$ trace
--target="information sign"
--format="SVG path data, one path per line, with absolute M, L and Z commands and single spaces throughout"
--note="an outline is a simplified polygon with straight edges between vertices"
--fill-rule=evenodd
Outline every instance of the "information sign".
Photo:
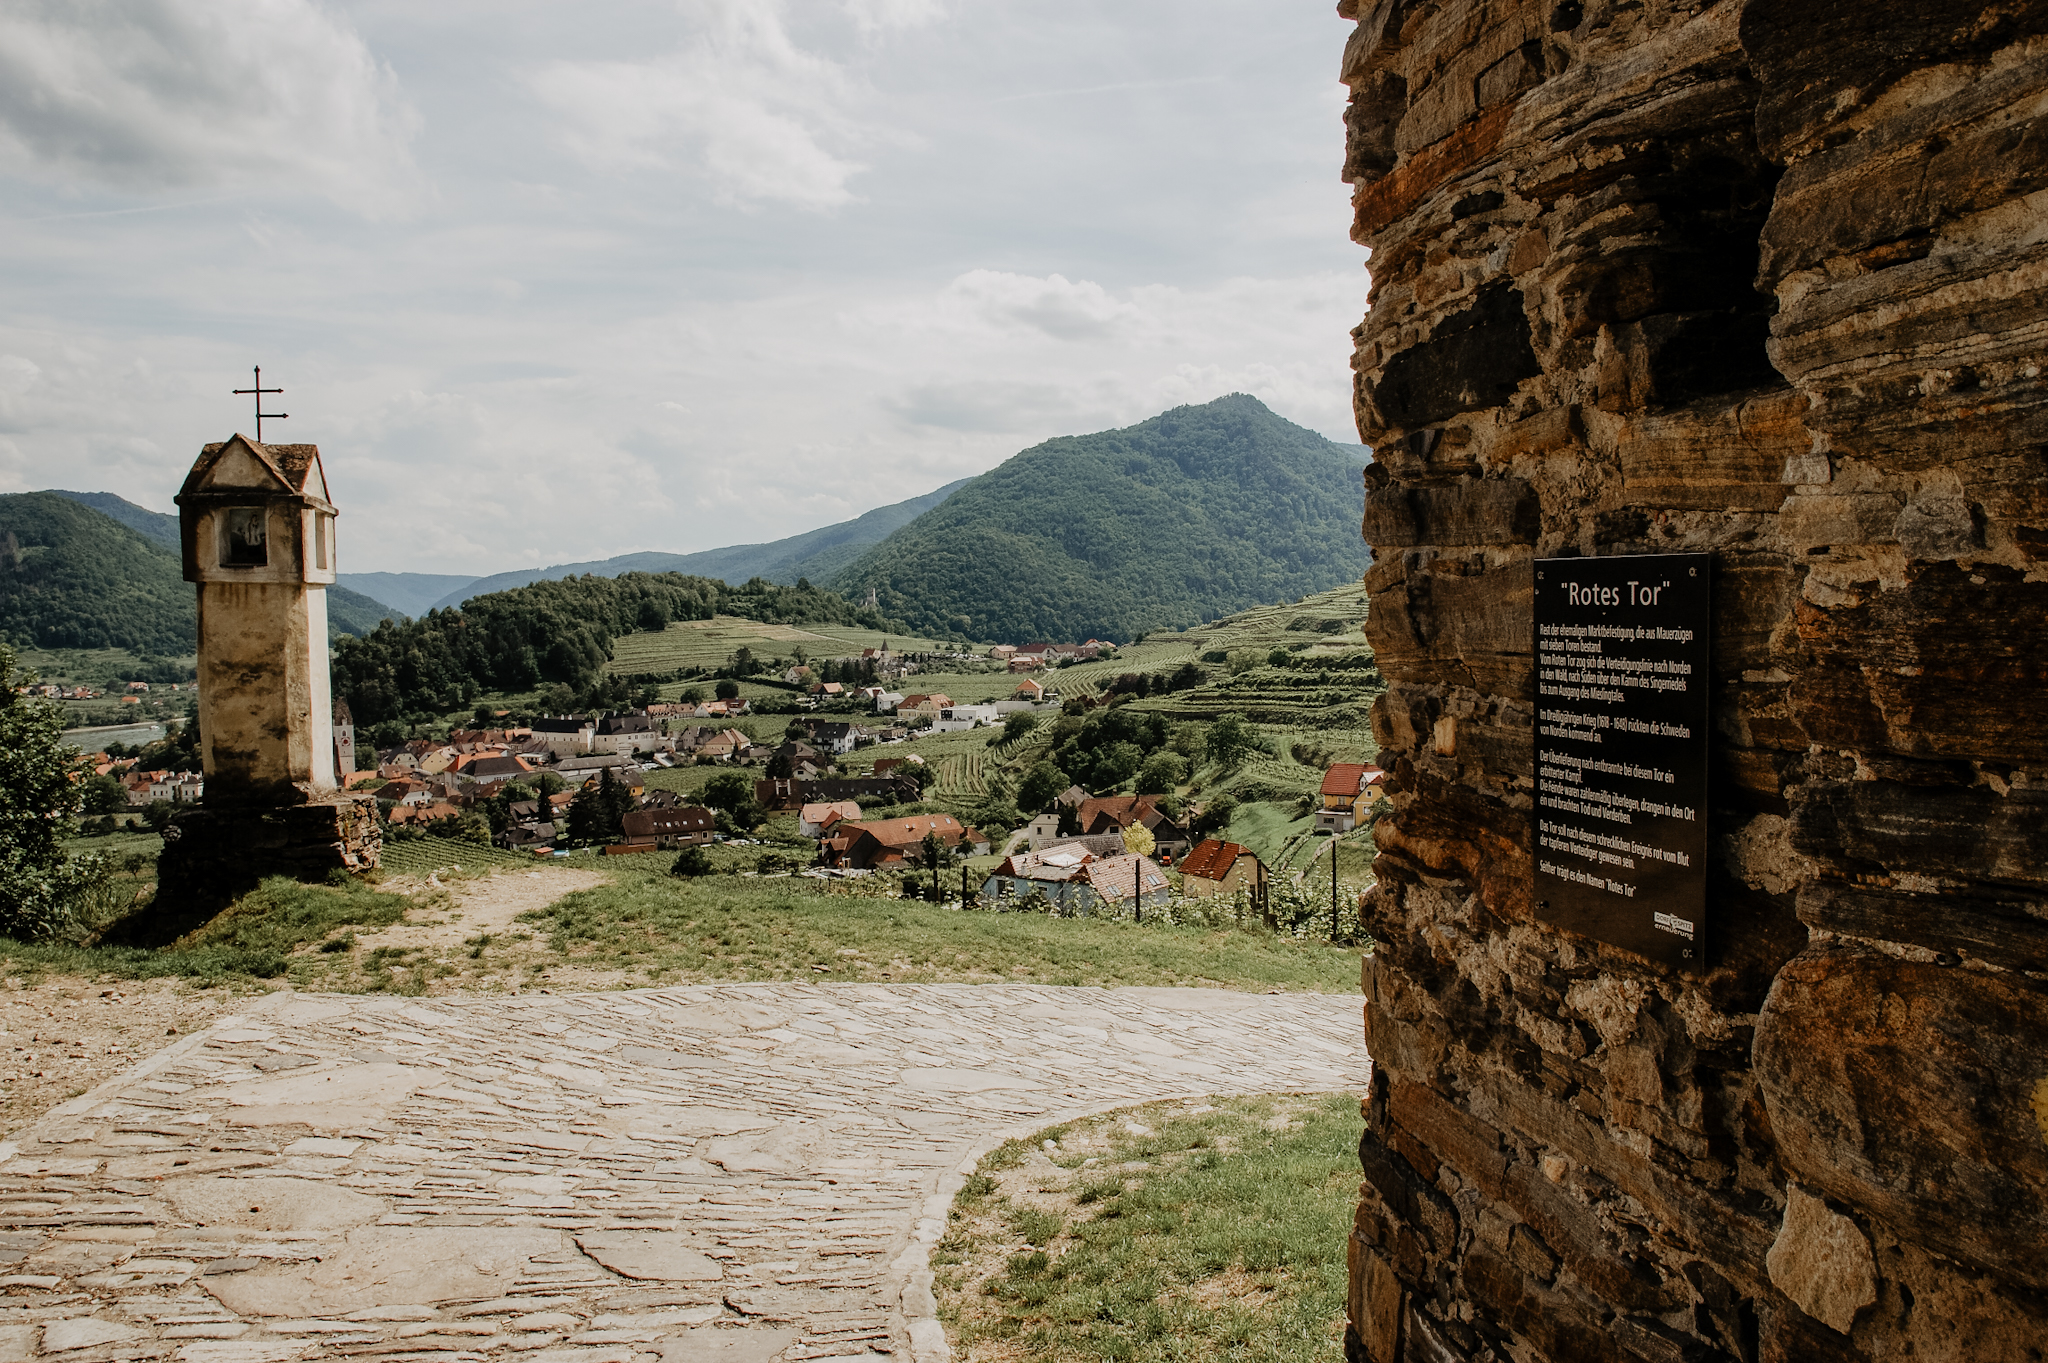
M 1711 555 L 1655 555 L 1537 560 L 1534 612 L 1537 665 L 1535 898 L 1539 916 L 1551 923 L 1682 968 L 1697 969 L 1706 961 L 1705 895 L 1708 693 Z

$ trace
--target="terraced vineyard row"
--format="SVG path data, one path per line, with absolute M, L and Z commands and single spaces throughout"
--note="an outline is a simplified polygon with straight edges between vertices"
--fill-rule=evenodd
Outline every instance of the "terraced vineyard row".
M 534 859 L 480 844 L 436 837 L 422 839 L 386 842 L 382 848 L 381 863 L 385 872 L 402 875 L 424 875 L 443 870 L 458 869 L 474 870 L 489 867 L 531 866 Z

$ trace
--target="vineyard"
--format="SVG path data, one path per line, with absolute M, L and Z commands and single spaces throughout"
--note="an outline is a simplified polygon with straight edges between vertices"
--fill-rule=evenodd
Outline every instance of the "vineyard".
M 474 870 L 499 867 L 527 867 L 534 864 L 536 858 L 516 854 L 480 844 L 435 837 L 399 841 L 387 841 L 382 848 L 381 863 L 383 870 L 390 874 L 421 876 L 444 870 Z

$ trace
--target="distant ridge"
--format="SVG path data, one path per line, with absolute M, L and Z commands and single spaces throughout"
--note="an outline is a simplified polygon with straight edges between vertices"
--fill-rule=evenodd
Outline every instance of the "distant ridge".
M 642 552 L 604 560 L 506 572 L 470 581 L 434 600 L 427 609 L 456 607 L 469 598 L 544 581 L 584 575 L 615 577 L 627 572 L 673 572 L 713 578 L 738 586 L 756 576 L 791 587 L 804 577 L 821 581 L 851 563 L 861 552 L 940 504 L 973 479 L 961 479 L 922 496 L 868 511 L 857 518 L 773 542 L 728 547 L 685 554 Z
M 110 492 L 79 492 L 51 489 L 51 494 L 91 508 L 136 531 L 153 541 L 175 551 L 180 549 L 179 517 L 149 510 Z
M 444 597 L 463 590 L 478 579 L 471 575 L 370 572 L 359 573 L 339 572 L 336 583 L 409 617 L 422 616 Z
M 1248 394 L 1233 394 L 1203 405 L 1178 407 L 1132 427 L 1046 441 L 1005 461 L 858 558 L 829 584 L 855 600 L 876 589 L 881 611 L 934 635 L 1013 642 L 1127 640 L 1142 631 L 1207 621 L 1263 603 L 1290 600 L 1360 578 L 1372 560 L 1360 534 L 1366 447 L 1337 443 L 1283 419 Z
M 196 648 L 196 596 L 182 575 L 177 518 L 147 510 L 113 494 L 54 491 L 0 495 L 0 634 L 20 643 L 53 648 L 125 648 L 141 654 L 178 656 Z M 394 612 L 381 603 L 337 585 L 326 592 L 330 633 L 365 634 Z M 3 552 L 8 534 L 14 536 L 12 557 Z

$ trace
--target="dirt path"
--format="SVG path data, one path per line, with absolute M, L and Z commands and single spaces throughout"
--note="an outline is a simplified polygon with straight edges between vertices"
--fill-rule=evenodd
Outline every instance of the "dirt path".
M 562 897 L 606 883 L 606 877 L 592 870 L 502 871 L 476 879 L 442 882 L 435 877 L 389 879 L 378 888 L 420 900 L 419 908 L 409 911 L 404 922 L 384 929 L 364 931 L 361 936 L 377 945 L 404 947 L 419 952 L 447 953 L 481 935 L 499 936 L 516 931 L 519 914 L 545 907 Z
M 20 977 L 0 981 L 0 1132 L 13 1132 L 167 1045 L 248 1004 L 250 993 L 270 993 L 270 986 L 196 987 L 183 979 L 96 981 L 78 975 L 42 975 L 27 984 Z M 484 935 L 511 940 L 521 931 L 516 916 L 605 881 L 591 870 L 509 871 L 472 879 L 403 878 L 386 882 L 382 888 L 419 901 L 401 924 L 361 932 L 358 953 L 386 946 L 455 967 L 456 973 L 432 981 L 433 994 L 519 992 L 526 954 L 538 961 L 545 953 L 501 949 L 473 963 L 463 944 Z M 584 971 L 563 987 L 609 987 L 621 983 Z
M 227 988 L 193 989 L 180 979 L 94 983 L 76 976 L 50 979 L 26 988 L 17 978 L 0 985 L 0 1129 L 10 1133 L 44 1115 L 49 1109 L 96 1086 L 153 1053 L 247 1003 L 247 996 Z

